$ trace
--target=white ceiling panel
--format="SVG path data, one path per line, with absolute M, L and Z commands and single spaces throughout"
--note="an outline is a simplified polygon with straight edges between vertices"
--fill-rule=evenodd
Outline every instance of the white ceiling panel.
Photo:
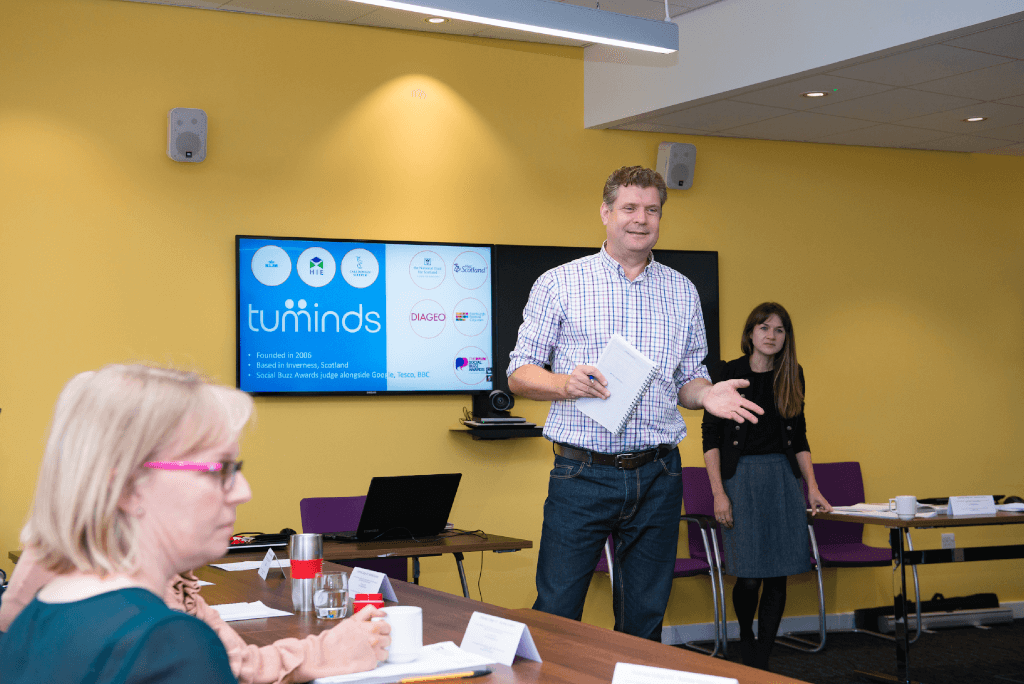
M 1024 108 L 988 102 L 929 115 L 912 118 L 901 121 L 904 125 L 967 135 L 977 134 L 985 136 L 982 132 L 1024 122 Z M 964 119 L 977 116 L 988 117 L 985 121 L 967 123 Z
M 795 110 L 804 110 L 822 106 L 825 102 L 833 103 L 861 97 L 889 90 L 890 86 L 843 78 L 826 74 L 821 74 L 764 89 L 733 96 L 731 100 L 775 107 L 782 107 Z M 813 98 L 801 97 L 802 92 L 821 91 L 829 94 L 823 98 Z
M 1018 144 L 1007 147 L 999 148 L 992 150 L 986 150 L 986 154 L 989 154 L 1020 156 L 1024 157 L 1024 144 Z
M 969 73 L 919 84 L 914 88 L 924 91 L 977 99 L 978 100 L 995 100 L 1024 94 L 1024 62 L 1015 60 Z
M 970 50 L 940 44 L 928 46 L 830 72 L 834 75 L 893 86 L 907 86 L 973 71 L 1006 62 L 1008 58 L 995 56 Z
M 1024 95 L 1020 96 L 1001 99 L 997 101 L 1002 104 L 1007 104 L 1020 107 L 1024 107 Z
M 217 9 L 222 7 L 227 0 L 133 0 L 145 4 L 154 4 L 174 6 L 202 9 Z
M 900 88 L 852 100 L 819 107 L 813 110 L 818 113 L 856 118 L 881 123 L 890 123 L 913 117 L 957 108 L 977 103 L 977 100 L 931 93 L 924 93 L 908 89 Z
M 736 136 L 775 140 L 793 140 L 808 141 L 813 139 L 871 126 L 871 123 L 861 120 L 804 112 L 794 112 L 784 116 L 728 129 L 726 133 Z
M 944 132 L 914 128 L 892 124 L 880 124 L 866 128 L 858 129 L 816 138 L 813 142 L 836 144 L 869 146 L 878 147 L 902 147 L 917 143 L 948 137 Z
M 471 36 L 488 27 L 482 24 L 455 20 L 451 20 L 438 24 L 432 24 L 427 22 L 428 15 L 414 13 L 386 8 L 370 8 L 374 10 L 350 23 L 359 25 L 430 32 L 437 33 Z
M 346 23 L 372 12 L 373 7 L 359 3 L 341 2 L 334 0 L 302 0 L 298 2 L 291 0 L 231 0 L 222 6 L 222 9 L 267 15 L 328 22 Z
M 661 124 L 645 122 L 646 123 L 631 124 L 628 129 L 620 126 L 620 130 L 628 130 L 689 135 L 708 135 L 708 131 L 703 131 L 683 128 Z
M 1003 140 L 1007 140 L 1019 142 L 1024 142 L 1024 124 L 1018 124 L 1001 128 L 987 130 L 980 134 L 980 137 L 986 137 Z
M 711 132 L 788 114 L 790 110 L 753 104 L 724 100 L 715 102 L 668 114 L 652 119 L 650 122 Z
M 949 41 L 947 44 L 967 49 L 1024 60 L 1024 22 L 1019 21 L 1001 27 L 978 32 L 964 37 Z
M 974 136 L 962 135 L 921 143 L 905 145 L 908 148 L 937 150 L 959 152 L 981 152 L 1008 146 L 1014 144 L 1009 142 L 1001 146 L 998 141 Z

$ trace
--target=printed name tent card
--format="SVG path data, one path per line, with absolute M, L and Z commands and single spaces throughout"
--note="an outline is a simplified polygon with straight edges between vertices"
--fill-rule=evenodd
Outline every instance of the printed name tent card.
M 398 601 L 389 579 L 385 573 L 369 570 L 365 568 L 354 568 L 349 578 L 349 591 L 351 595 L 362 594 L 383 594 L 384 599 L 394 602 Z
M 516 655 L 537 662 L 543 662 L 527 626 L 523 623 L 479 612 L 474 612 L 466 629 L 460 648 L 467 651 L 493 660 L 504 665 L 511 666 Z
M 948 506 L 948 515 L 953 516 L 976 515 L 987 515 L 992 516 L 996 515 L 997 511 L 993 496 L 979 495 L 981 496 L 953 496 L 949 497 Z
M 285 575 L 284 570 L 272 549 L 268 549 L 266 554 L 259 567 L 258 572 L 259 575 L 265 582 L 272 568 L 277 567 L 280 571 L 282 575 Z
M 736 679 L 697 673 L 619 662 L 615 667 L 611 684 L 740 684 Z

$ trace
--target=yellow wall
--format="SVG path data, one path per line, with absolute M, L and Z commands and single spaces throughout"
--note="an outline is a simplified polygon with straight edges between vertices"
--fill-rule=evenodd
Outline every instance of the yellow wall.
M 738 331 L 750 307 L 767 298 L 782 301 L 794 317 L 807 378 L 810 439 L 817 460 L 861 460 L 869 501 L 902 494 L 1024 493 L 1019 412 L 1024 331 L 1021 284 L 1024 159 L 583 130 L 582 54 L 578 49 L 462 38 L 98 0 L 6 2 L 0 29 L 0 490 L 0 550 L 14 549 L 30 500 L 50 410 L 61 385 L 74 373 L 110 362 L 144 360 L 202 369 L 225 383 L 234 382 L 234 234 L 251 234 L 598 246 L 604 233 L 597 214 L 602 179 L 622 163 L 653 165 L 660 140 L 689 140 L 700 148 L 694 189 L 670 194 L 661 247 L 720 251 L 723 353 L 738 355 Z M 256 500 L 239 509 L 240 530 L 299 528 L 298 500 L 304 496 L 362 493 L 373 475 L 442 472 L 465 473 L 452 519 L 460 526 L 538 540 L 551 450 L 540 438 L 484 443 L 449 433 L 469 397 L 257 399 L 259 421 L 242 446 Z M 533 601 L 534 551 L 466 559 L 472 585 L 483 561 L 481 586 L 487 602 L 526 607 Z M 925 593 L 997 592 L 1002 600 L 1024 600 L 1016 565 L 1003 561 L 962 568 L 934 567 L 921 570 Z M 177 164 L 166 158 L 166 111 L 175 106 L 202 107 L 210 115 L 209 156 L 203 164 Z M 885 569 L 828 573 L 829 611 L 884 604 L 892 594 Z M 666 623 L 707 622 L 711 613 L 706 581 L 678 581 Z M 425 585 L 459 591 L 451 557 L 423 560 Z M 611 625 L 608 582 L 595 579 L 585 619 Z M 809 575 L 795 580 L 788 614 L 812 614 L 814 590 Z M 1024 539 L 1024 529 L 957 532 L 958 543 Z M 701 465 L 698 414 L 686 414 L 694 434 L 682 443 L 684 465 Z M 520 400 L 516 412 L 540 424 L 547 406 Z M 917 544 L 938 546 L 938 533 L 924 532 Z

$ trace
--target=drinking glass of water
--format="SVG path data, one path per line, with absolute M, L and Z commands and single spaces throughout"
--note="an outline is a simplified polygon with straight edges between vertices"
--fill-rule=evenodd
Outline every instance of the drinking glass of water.
M 323 571 L 316 574 L 314 578 L 314 607 L 319 618 L 326 619 L 340 619 L 345 617 L 347 612 L 348 590 L 348 574 L 341 571 Z

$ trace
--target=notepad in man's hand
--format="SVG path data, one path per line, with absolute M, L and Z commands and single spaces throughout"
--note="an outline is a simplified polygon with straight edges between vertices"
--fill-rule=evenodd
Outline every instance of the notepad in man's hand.
M 658 372 L 656 364 L 639 351 L 626 339 L 618 335 L 613 335 L 602 351 L 596 366 L 608 382 L 606 389 L 611 393 L 607 399 L 585 397 L 576 399 L 575 403 L 579 410 L 600 424 L 612 433 L 617 434 L 623 430 L 638 404 Z

